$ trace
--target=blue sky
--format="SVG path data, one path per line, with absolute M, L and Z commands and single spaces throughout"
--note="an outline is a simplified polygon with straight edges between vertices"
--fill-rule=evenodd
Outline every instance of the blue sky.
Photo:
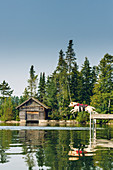
M 59 53 L 61 49 L 66 52 L 69 40 L 72 39 L 74 44 L 73 48 L 74 48 L 76 54 L 77 62 L 80 68 L 84 61 L 85 57 L 87 56 L 90 62 L 91 66 L 98 65 L 100 60 L 107 53 L 113 55 L 113 0 L 71 0 L 5 0 L 0 0 L 0 83 L 4 80 L 6 80 L 14 91 L 14 95 L 22 95 L 24 88 L 28 85 L 27 81 L 29 77 L 29 70 L 32 64 L 33 65 L 37 74 L 40 74 L 40 72 L 44 72 L 49 76 L 55 69 L 58 61 Z

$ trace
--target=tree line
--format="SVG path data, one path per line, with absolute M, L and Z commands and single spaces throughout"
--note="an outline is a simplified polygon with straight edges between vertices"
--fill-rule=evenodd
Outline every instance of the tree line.
M 73 46 L 73 40 L 70 40 L 67 47 L 67 51 L 64 53 L 62 49 L 59 52 L 59 57 L 58 61 L 57 66 L 51 75 L 46 78 L 45 73 L 41 72 L 39 76 L 36 73 L 33 64 L 30 68 L 29 74 L 28 85 L 25 89 L 21 97 L 12 97 L 13 90 L 11 90 L 10 86 L 4 81 L 0 85 L 1 98 L 0 101 L 0 113 L 1 119 L 18 119 L 18 113 L 15 107 L 31 97 L 34 97 L 49 107 L 49 119 L 73 119 L 77 118 L 83 121 L 87 118 L 87 113 L 82 114 L 82 119 L 79 113 L 75 113 L 73 116 L 70 112 L 69 104 L 72 100 L 81 103 L 91 105 L 95 107 L 98 113 L 113 113 L 113 56 L 109 54 L 105 54 L 103 58 L 100 61 L 99 65 L 91 67 L 90 63 L 87 57 L 85 57 L 85 60 L 80 70 L 76 60 L 77 59 L 75 53 Z

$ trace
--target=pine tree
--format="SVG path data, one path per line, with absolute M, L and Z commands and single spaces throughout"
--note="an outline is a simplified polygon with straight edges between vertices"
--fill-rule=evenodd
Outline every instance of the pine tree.
M 38 89 L 38 97 L 39 101 L 44 102 L 45 98 L 45 83 L 46 85 L 45 80 L 45 73 L 44 72 L 42 73 L 41 71 L 40 76 L 40 77 Z
M 93 66 L 91 73 L 91 93 L 92 91 L 91 97 L 93 95 L 93 91 L 95 84 L 97 81 L 98 72 L 98 68 L 95 66 Z
M 56 94 L 57 96 L 57 90 L 55 82 L 53 78 L 54 77 L 50 77 L 48 76 L 46 84 L 46 100 L 45 104 L 49 107 L 51 111 L 49 112 L 50 116 L 52 113 L 53 118 L 55 116 L 57 116 L 58 112 L 57 114 L 58 110 L 57 112 L 58 108 L 58 104 Z
M 91 86 L 92 80 L 92 72 L 89 61 L 87 57 L 85 57 L 85 60 L 83 65 L 82 66 L 82 70 L 81 71 L 83 79 L 82 84 L 82 93 L 83 101 L 87 103 L 88 104 L 90 104 L 90 97 L 92 93 L 92 84 Z
M 83 91 L 83 76 L 81 72 L 82 71 L 78 72 L 78 86 L 77 87 L 78 91 L 77 92 L 78 96 L 78 100 L 77 101 L 80 103 L 83 103 L 84 99 L 83 101 L 83 94 L 84 96 Z M 75 97 L 76 97 L 76 96 L 75 95 Z M 85 101 L 85 103 L 86 103 L 86 102 Z M 76 100 L 75 100 L 75 101 L 76 101 Z
M 67 72 L 67 64 L 64 59 L 64 54 L 62 50 L 60 50 L 59 55 L 58 65 L 55 72 L 54 73 L 54 79 L 56 83 L 57 91 L 57 95 L 58 107 L 58 111 L 60 115 L 62 115 L 67 112 L 64 110 L 67 108 L 69 103 L 67 103 L 67 101 L 69 102 L 69 96 L 68 92 L 67 79 L 68 78 L 67 75 L 68 77 Z
M 5 79 L 0 85 L 0 89 L 2 97 L 3 98 L 11 96 L 13 92 L 13 89 L 12 91 L 8 83 L 6 83 Z
M 1 110 L 0 109 L 1 120 L 5 121 L 10 120 L 14 119 L 13 118 L 13 107 L 11 99 L 11 97 L 7 97 L 9 98 L 5 98 L 2 103 Z
M 58 65 L 56 69 L 57 73 L 60 73 L 64 71 L 64 69 L 67 73 L 67 65 L 64 59 L 65 54 L 64 53 L 62 50 L 62 48 L 59 53 L 59 56 Z
M 80 79 L 79 75 L 78 66 L 76 62 L 75 62 L 73 67 L 72 70 L 72 74 L 70 82 L 70 88 L 72 99 L 72 101 L 79 101 L 79 94 L 78 96 L 79 93 L 79 89 L 80 91 L 79 87 L 80 83 Z
M 30 96 L 31 97 L 35 97 L 36 96 L 37 84 L 37 79 L 38 75 L 35 75 L 34 66 L 32 65 L 30 69 L 30 73 L 29 71 L 30 75 L 30 78 L 28 80 L 28 85 L 29 83 L 28 88 Z
M 66 55 L 66 60 L 68 67 L 68 73 L 70 74 L 72 70 L 73 66 L 75 63 L 76 58 L 75 57 L 75 53 L 73 47 L 73 40 L 71 40 L 70 39 L 69 44 L 67 48 Z
M 100 82 L 101 90 L 102 92 L 106 92 L 107 90 L 108 94 L 113 88 L 113 56 L 112 56 L 108 54 L 106 54 L 100 62 L 99 67 L 98 65 L 99 69 L 99 80 L 101 80 Z
M 13 107 L 12 112 L 14 120 L 17 120 L 18 122 L 19 118 L 19 111 L 15 108 L 20 104 L 19 101 L 19 97 L 18 96 L 14 96 L 12 97 L 11 98 L 12 105 Z
M 26 87 L 23 93 L 23 101 L 27 100 L 29 97 L 29 92 L 27 88 L 28 87 Z
M 112 56 L 108 54 L 106 54 L 101 60 L 99 65 L 98 66 L 98 71 L 99 69 L 98 76 L 98 80 L 94 87 L 93 91 L 94 95 L 91 98 L 91 104 L 95 107 L 96 107 L 98 112 L 103 113 L 111 113 L 112 109 L 112 105 L 113 91 L 113 63 L 112 65 L 113 61 L 113 56 Z
M 70 85 L 71 77 L 72 69 L 75 63 L 76 58 L 75 57 L 75 53 L 73 47 L 73 40 L 71 40 L 70 39 L 69 44 L 67 48 L 66 55 L 66 59 L 65 59 L 67 63 L 68 69 L 68 88 L 70 99 L 71 102 L 71 98 Z

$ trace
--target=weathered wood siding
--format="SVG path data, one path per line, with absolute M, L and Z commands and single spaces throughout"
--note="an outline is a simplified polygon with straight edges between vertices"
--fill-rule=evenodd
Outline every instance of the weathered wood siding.
M 26 112 L 24 110 L 20 110 L 19 113 L 20 120 L 26 120 Z
M 45 118 L 45 112 L 40 111 L 42 112 L 40 112 L 39 120 L 44 120 Z
M 39 120 L 39 114 L 35 114 L 31 113 L 33 114 L 27 113 L 26 121 L 27 120 L 28 121 L 32 120 L 35 121 Z

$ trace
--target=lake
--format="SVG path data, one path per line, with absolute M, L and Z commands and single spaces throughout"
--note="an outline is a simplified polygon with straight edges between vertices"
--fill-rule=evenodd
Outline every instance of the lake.
M 0 129 L 0 170 L 10 170 L 8 169 L 15 170 L 36 170 L 40 169 L 45 170 L 49 169 L 54 170 L 91 170 L 89 169 L 104 170 L 113 169 L 113 126 L 106 126 L 108 125 L 101 126 L 97 126 L 96 130 L 90 132 L 90 127 L 81 125 L 75 127 L 71 127 L 49 126 L 44 127 L 34 126 L 14 126 L 1 124 Z

